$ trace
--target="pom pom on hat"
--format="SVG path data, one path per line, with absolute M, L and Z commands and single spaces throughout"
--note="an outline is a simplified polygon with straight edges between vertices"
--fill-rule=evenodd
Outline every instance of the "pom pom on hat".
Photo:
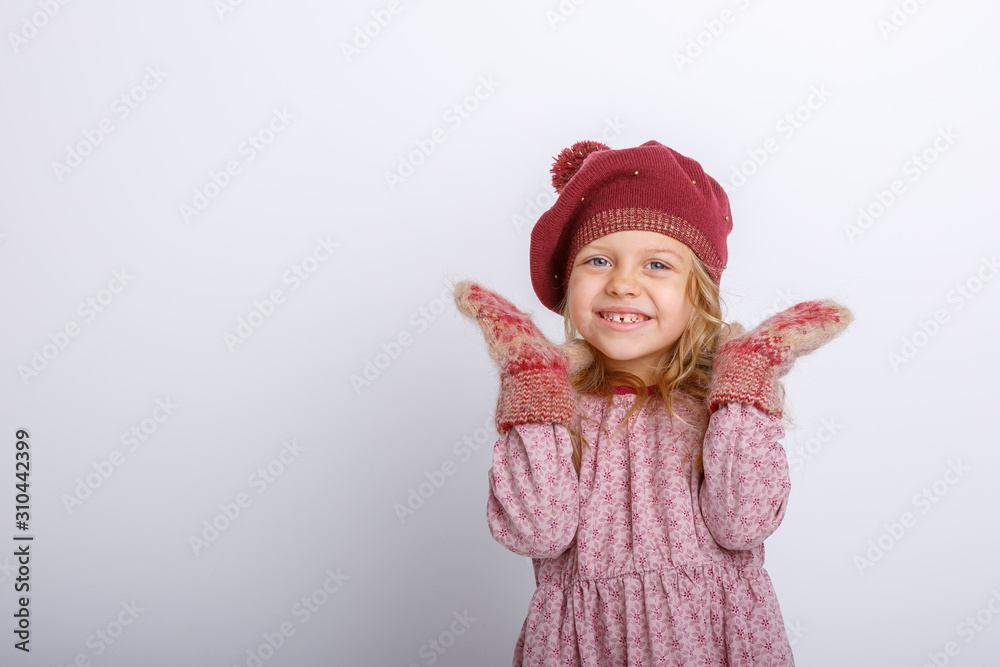
M 610 147 L 602 143 L 594 141 L 582 141 L 576 143 L 560 152 L 555 158 L 551 169 L 552 177 L 552 185 L 558 194 L 565 185 L 580 168 L 588 155 L 601 150 L 610 150 Z

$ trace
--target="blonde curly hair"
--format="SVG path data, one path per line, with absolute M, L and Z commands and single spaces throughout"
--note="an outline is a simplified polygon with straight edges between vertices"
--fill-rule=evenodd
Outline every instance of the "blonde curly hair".
M 591 359 L 571 375 L 572 386 L 579 392 L 606 396 L 608 405 L 613 401 L 615 385 L 632 387 L 636 392 L 636 399 L 623 418 L 622 424 L 627 424 L 630 416 L 641 408 L 646 400 L 662 400 L 670 414 L 699 433 L 697 450 L 688 454 L 695 454 L 694 466 L 701 466 L 700 443 L 705 434 L 710 416 L 706 405 L 714 357 L 719 346 L 730 337 L 744 333 L 740 324 L 730 325 L 722 320 L 719 288 L 712 280 L 704 263 L 689 249 L 690 269 L 686 286 L 688 298 L 693 307 L 687 324 L 676 344 L 664 351 L 655 369 L 656 389 L 647 399 L 645 382 L 633 373 L 609 369 L 603 354 L 579 335 L 569 315 L 568 292 L 558 306 L 563 316 L 567 345 L 586 349 Z M 588 446 L 580 431 L 570 426 L 573 448 L 573 463 L 579 475 L 584 446 Z M 688 415 L 698 415 L 693 424 L 680 416 L 674 406 L 679 402 L 689 406 Z

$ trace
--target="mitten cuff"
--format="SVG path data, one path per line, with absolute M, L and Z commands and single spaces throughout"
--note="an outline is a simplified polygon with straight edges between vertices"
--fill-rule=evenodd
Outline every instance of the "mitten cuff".
M 521 368 L 515 374 L 505 373 L 501 374 L 501 384 L 496 413 L 496 425 L 498 433 L 503 434 L 514 425 L 530 423 L 558 423 L 569 424 L 576 412 L 576 403 L 569 377 L 568 369 L 564 363 L 554 366 L 550 365 Z
M 778 394 L 777 371 L 771 356 L 754 353 L 742 353 L 738 352 L 728 359 L 727 367 L 718 378 L 713 378 L 708 400 L 709 408 L 712 413 L 722 404 L 732 402 L 753 405 L 764 412 L 778 417 L 782 415 L 782 400 Z

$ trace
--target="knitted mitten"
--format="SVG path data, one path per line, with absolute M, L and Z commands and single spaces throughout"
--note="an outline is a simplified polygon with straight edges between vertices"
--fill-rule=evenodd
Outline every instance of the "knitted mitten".
M 569 378 L 569 358 L 563 349 L 547 340 L 528 315 L 522 312 L 504 298 L 470 281 L 462 281 L 455 285 L 454 294 L 457 307 L 461 312 L 475 321 L 484 334 L 490 354 L 499 369 L 501 383 L 496 412 L 497 431 L 502 434 L 515 424 L 559 422 L 568 425 L 574 414 L 576 405 Z
M 708 400 L 710 412 L 714 412 L 719 405 L 728 402 L 739 402 L 753 405 L 766 412 L 780 418 L 783 409 L 777 381 L 790 370 L 795 359 L 817 349 L 843 331 L 853 319 L 853 313 L 832 300 L 802 302 L 767 319 L 751 332 L 734 336 L 721 345 L 714 360 Z

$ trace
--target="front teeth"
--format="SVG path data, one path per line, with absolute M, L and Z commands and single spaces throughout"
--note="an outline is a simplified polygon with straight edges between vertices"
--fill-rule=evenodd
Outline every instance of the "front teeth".
M 607 320 L 622 323 L 634 323 L 647 320 L 648 317 L 632 314 L 601 313 L 602 317 Z

